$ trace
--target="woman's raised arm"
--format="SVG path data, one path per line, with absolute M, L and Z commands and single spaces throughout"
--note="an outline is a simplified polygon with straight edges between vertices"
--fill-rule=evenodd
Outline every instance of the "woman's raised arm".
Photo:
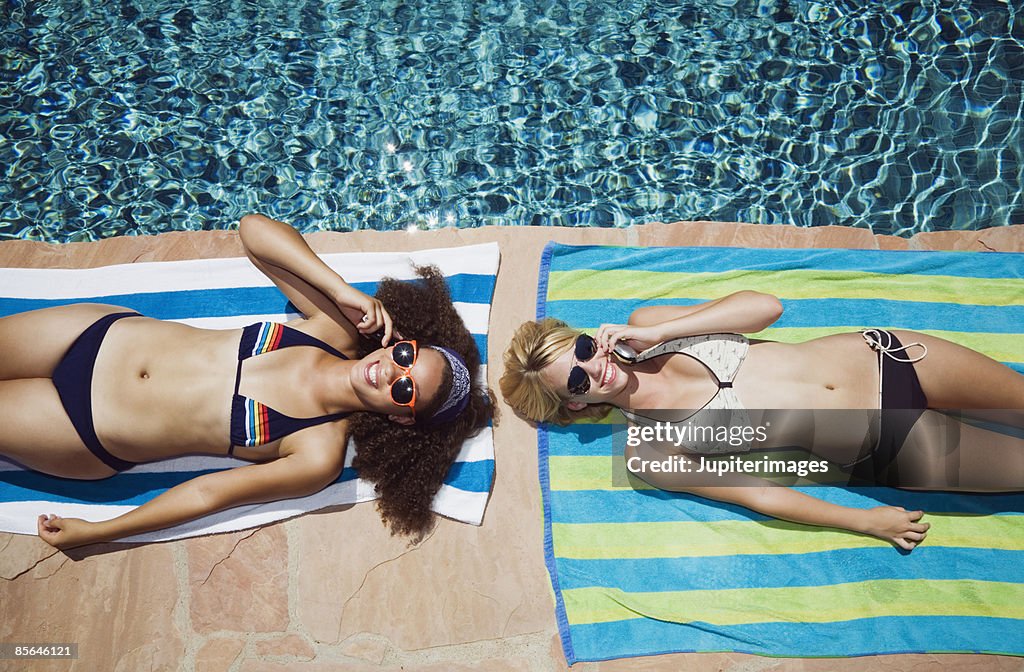
M 316 255 L 297 231 L 291 226 L 258 214 L 248 214 L 240 220 L 239 233 L 247 255 L 255 266 L 275 283 L 291 302 L 308 318 L 322 312 L 344 328 L 351 324 L 362 334 L 371 334 L 379 330 L 385 332 L 381 343 L 385 345 L 391 340 L 392 319 L 379 301 L 352 287 Z
M 691 306 L 672 306 L 664 305 L 643 307 L 632 312 L 627 325 L 604 324 L 599 330 L 596 339 L 605 351 L 610 351 L 619 340 L 630 341 L 639 350 L 673 338 L 703 334 L 720 333 L 754 333 L 766 328 L 778 320 L 783 311 L 780 301 L 773 295 L 749 290 L 743 290 L 715 300 Z

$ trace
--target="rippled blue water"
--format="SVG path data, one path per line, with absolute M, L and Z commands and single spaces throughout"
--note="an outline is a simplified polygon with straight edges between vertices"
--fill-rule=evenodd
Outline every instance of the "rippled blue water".
M 62 241 L 232 226 L 247 211 L 263 211 L 307 230 L 502 225 L 620 226 L 647 221 L 710 219 L 813 226 L 836 224 L 905 235 L 923 230 L 972 229 L 1024 222 L 1022 82 L 1024 78 L 1024 12 L 1019 1 L 798 2 L 785 0 L 696 2 L 315 0 L 231 1 L 112 0 L 105 2 L 7 0 L 0 16 L 0 237 Z

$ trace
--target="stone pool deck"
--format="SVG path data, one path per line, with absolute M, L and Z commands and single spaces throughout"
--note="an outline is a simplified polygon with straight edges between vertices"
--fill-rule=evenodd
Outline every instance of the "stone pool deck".
M 34 537 L 0 534 L 0 642 L 78 642 L 78 661 L 0 661 L 0 670 L 263 672 L 499 671 L 546 672 L 566 669 L 555 624 L 551 591 L 543 559 L 535 430 L 503 407 L 495 432 L 497 476 L 484 522 L 480 528 L 441 520 L 433 533 L 415 548 L 387 534 L 371 503 L 311 514 L 255 530 L 173 542 L 135 546 L 107 544 L 61 554 Z M 503 349 L 517 324 L 533 316 L 539 255 L 545 242 L 630 245 L 712 245 L 1024 251 L 1024 226 L 965 232 L 921 234 L 907 240 L 839 227 L 811 229 L 719 223 L 675 223 L 618 229 L 492 228 L 404 233 L 315 234 L 308 237 L 317 252 L 404 250 L 498 241 L 502 256 L 491 322 L 489 381 L 496 389 Z M 781 659 L 733 654 L 682 654 L 578 665 L 571 669 L 586 672 L 706 670 L 733 671 L 968 670 L 982 672 L 1024 671 L 1024 659 L 980 655 L 906 655 L 851 659 Z M 242 255 L 242 248 L 233 232 L 196 232 L 55 246 L 18 241 L 0 243 L 0 266 L 83 267 L 123 263 Z

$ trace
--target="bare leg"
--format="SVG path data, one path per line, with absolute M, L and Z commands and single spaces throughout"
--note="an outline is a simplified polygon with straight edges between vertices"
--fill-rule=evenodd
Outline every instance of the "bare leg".
M 92 454 L 83 444 L 66 413 L 50 378 L 54 370 L 72 344 L 87 327 L 105 315 L 126 310 L 119 307 L 101 304 L 76 304 L 32 311 L 0 318 L 0 454 L 26 467 L 56 476 L 83 479 L 97 479 L 107 477 L 116 473 Z
M 930 407 L 938 409 L 1024 409 L 1024 376 L 996 361 L 978 352 L 943 339 L 920 333 L 897 330 L 893 332 L 904 345 L 915 342 L 923 343 L 928 349 L 928 355 L 914 366 Z M 907 355 L 917 356 L 919 348 L 911 348 Z
M 960 479 L 962 490 L 985 491 L 1024 491 L 1024 439 L 963 424 L 961 428 Z
M 897 457 L 900 486 L 915 489 L 981 492 L 1008 491 L 1024 491 L 1024 440 L 1012 435 L 987 430 L 929 410 L 914 425 Z M 978 352 L 943 339 L 915 332 L 894 331 L 904 345 L 915 342 L 923 343 L 928 349 L 928 355 L 913 365 L 931 408 L 961 411 L 972 416 L 1024 428 L 1024 377 L 1008 367 Z M 916 356 L 919 349 L 911 348 L 906 354 Z
M 124 311 L 128 309 L 110 305 L 89 303 L 54 307 L 21 313 L 0 318 L 0 380 L 11 380 L 27 378 L 49 378 L 64 355 L 81 333 L 94 322 L 107 314 Z
M 50 380 L 45 378 L 0 381 L 0 444 L 0 454 L 26 467 L 55 476 L 80 479 L 100 479 L 117 473 L 98 459 L 85 447 L 71 423 Z
M 898 454 L 897 459 L 901 488 L 977 492 L 995 492 L 1024 491 L 1024 438 L 989 430 L 962 422 L 955 418 L 928 410 L 916 423 Z

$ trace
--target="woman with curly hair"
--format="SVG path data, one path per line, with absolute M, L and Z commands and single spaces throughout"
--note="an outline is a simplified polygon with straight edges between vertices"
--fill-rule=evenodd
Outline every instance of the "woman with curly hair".
M 375 299 L 353 288 L 318 258 L 292 227 L 260 215 L 247 215 L 240 220 L 240 238 L 252 263 L 269 277 L 305 317 L 282 324 L 263 322 L 232 330 L 208 330 L 154 319 L 111 305 L 79 304 L 42 309 L 0 318 L 0 455 L 46 474 L 73 479 L 104 479 L 137 464 L 190 454 L 231 455 L 254 464 L 199 476 L 114 519 L 98 522 L 42 514 L 37 522 L 40 538 L 62 549 L 164 529 L 230 507 L 310 495 L 335 481 L 344 467 L 346 442 L 352 434 L 359 449 L 355 466 L 378 487 L 380 512 L 394 533 L 421 536 L 434 522 L 429 507 L 463 441 L 487 424 L 493 410 L 489 394 L 477 385 L 479 358 L 473 339 L 454 309 L 443 276 L 433 267 L 417 269 L 421 280 L 406 283 L 385 279 Z
M 801 343 L 750 340 L 741 334 L 762 331 L 781 317 L 782 307 L 777 297 L 753 291 L 742 291 L 696 306 L 647 306 L 633 311 L 627 324 L 602 324 L 594 338 L 552 318 L 521 325 L 505 355 L 501 389 L 508 404 L 528 419 L 566 425 L 579 418 L 601 418 L 613 408 L 622 409 L 637 437 L 652 437 L 625 446 L 626 467 L 636 476 L 661 489 L 686 492 L 739 505 L 776 518 L 870 534 L 910 551 L 925 539 L 929 525 L 920 521 L 924 512 L 885 506 L 865 510 L 836 505 L 745 473 L 711 479 L 703 469 L 706 457 L 786 446 L 799 446 L 851 473 L 859 481 L 923 490 L 1024 491 L 1024 453 L 1020 439 L 963 423 L 927 409 L 971 409 L 972 415 L 1014 426 L 1020 425 L 1024 408 L 1024 376 L 982 354 L 937 337 L 912 331 L 875 329 L 831 335 Z M 729 429 L 729 437 L 687 438 L 686 425 Z M 770 424 L 772 431 L 758 438 L 745 431 Z M 760 411 L 769 423 L 751 420 Z M 665 471 L 661 464 L 686 465 Z

